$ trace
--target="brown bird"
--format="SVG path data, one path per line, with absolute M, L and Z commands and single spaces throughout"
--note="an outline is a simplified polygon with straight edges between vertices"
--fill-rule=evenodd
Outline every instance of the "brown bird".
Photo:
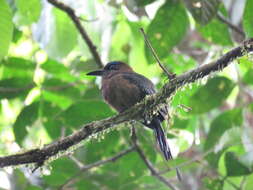
M 119 61 L 113 61 L 115 62 L 110 62 L 101 70 L 90 72 L 86 75 L 102 76 L 102 94 L 106 102 L 114 108 L 119 112 L 123 112 L 124 111 L 143 99 L 147 95 L 153 94 L 156 92 L 153 84 L 150 80 L 143 76 L 133 71 L 131 67 L 124 63 Z M 165 108 L 158 111 L 158 115 L 154 116 L 151 121 L 144 120 L 143 123 L 146 126 L 154 130 L 156 139 L 163 154 L 166 160 L 172 159 L 172 157 L 161 123 L 164 120 L 167 113 L 167 109 Z

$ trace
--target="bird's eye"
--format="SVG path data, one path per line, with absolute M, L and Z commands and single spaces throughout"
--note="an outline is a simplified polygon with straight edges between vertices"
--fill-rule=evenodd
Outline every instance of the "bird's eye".
M 113 64 L 112 66 L 111 64 L 108 68 L 108 70 L 118 70 L 118 66 Z

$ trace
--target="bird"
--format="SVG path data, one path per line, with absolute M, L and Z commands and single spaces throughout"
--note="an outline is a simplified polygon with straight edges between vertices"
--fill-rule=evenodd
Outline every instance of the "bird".
M 87 73 L 87 75 L 96 76 L 102 77 L 102 87 L 101 89 L 103 98 L 109 105 L 115 109 L 120 113 L 123 112 L 142 100 L 148 95 L 156 93 L 155 87 L 153 83 L 149 79 L 142 75 L 135 72 L 130 66 L 123 62 L 119 61 L 113 61 L 106 64 L 103 69 L 94 71 Z M 153 130 L 155 134 L 156 140 L 162 153 L 163 153 L 165 159 L 168 160 L 172 159 L 172 155 L 163 129 L 161 123 L 165 119 L 167 112 L 167 108 L 165 107 L 159 110 L 157 115 L 154 115 L 149 121 L 144 119 L 142 123 L 145 126 Z

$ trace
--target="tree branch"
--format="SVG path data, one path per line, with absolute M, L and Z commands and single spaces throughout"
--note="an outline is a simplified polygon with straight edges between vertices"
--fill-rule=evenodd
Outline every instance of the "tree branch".
M 134 127 L 132 127 L 132 141 L 136 150 L 140 157 L 143 161 L 149 170 L 150 170 L 151 174 L 167 186 L 173 190 L 176 190 L 177 188 L 169 182 L 166 178 L 159 174 L 159 170 L 158 172 L 151 163 L 146 157 L 142 150 L 141 149 L 138 144 L 137 139 L 136 133 Z
M 12 166 L 22 164 L 36 163 L 39 166 L 43 165 L 44 162 L 53 157 L 65 151 L 69 148 L 77 144 L 91 136 L 114 126 L 122 123 L 127 122 L 134 120 L 139 120 L 144 117 L 145 117 L 147 113 L 152 113 L 158 109 L 161 104 L 166 104 L 168 99 L 181 87 L 189 83 L 191 83 L 210 74 L 211 72 L 218 71 L 222 70 L 224 68 L 235 59 L 253 51 L 253 39 L 249 39 L 251 40 L 246 41 L 241 45 L 231 50 L 216 61 L 209 64 L 203 65 L 199 67 L 176 77 L 172 80 L 164 85 L 160 91 L 154 95 L 148 96 L 142 101 L 126 111 L 115 116 L 98 121 L 91 122 L 85 125 L 79 130 L 68 136 L 45 146 L 39 149 L 33 149 L 23 153 L 0 157 L 0 167 Z
M 76 27 L 80 33 L 83 39 L 86 43 L 98 66 L 101 68 L 103 67 L 103 65 L 99 55 L 97 51 L 97 48 L 93 43 L 89 37 L 87 33 L 83 27 L 78 16 L 76 16 L 75 12 L 72 8 L 57 0 L 49 0 L 47 1 L 56 7 L 67 13 L 70 18 L 71 18 L 74 23 Z

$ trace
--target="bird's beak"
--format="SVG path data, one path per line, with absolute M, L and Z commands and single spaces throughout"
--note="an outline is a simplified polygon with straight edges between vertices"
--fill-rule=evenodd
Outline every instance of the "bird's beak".
M 102 76 L 104 71 L 102 70 L 96 70 L 98 71 L 94 71 L 87 73 L 87 75 L 98 76 Z

